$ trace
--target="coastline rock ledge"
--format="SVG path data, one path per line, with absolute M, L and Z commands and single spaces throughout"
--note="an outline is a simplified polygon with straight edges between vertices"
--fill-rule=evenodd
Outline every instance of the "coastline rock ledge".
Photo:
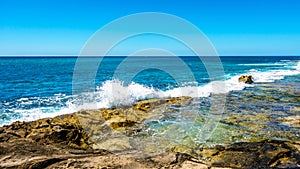
M 0 127 L 0 168 L 29 168 L 33 169 L 44 168 L 99 168 L 103 169 L 122 168 L 138 169 L 143 168 L 172 168 L 176 169 L 183 168 L 189 169 L 228 168 L 300 168 L 300 142 L 295 142 L 272 140 L 266 140 L 259 142 L 252 142 L 234 143 L 230 145 L 219 145 L 209 148 L 200 148 L 190 153 L 180 151 L 180 147 L 175 148 L 167 152 L 159 153 L 143 152 L 133 149 L 126 149 L 115 152 L 109 151 L 110 145 L 106 147 L 100 144 L 102 142 L 96 144 L 97 138 L 93 138 L 93 135 L 110 134 L 121 134 L 125 135 L 135 131 L 140 130 L 144 120 L 159 115 L 166 107 L 174 105 L 179 106 L 184 106 L 190 104 L 193 99 L 189 97 L 174 97 L 176 98 L 156 99 L 151 99 L 137 102 L 134 106 L 107 109 L 91 110 L 82 110 L 76 113 L 63 115 L 52 118 L 47 118 L 29 122 L 15 122 L 10 125 Z M 193 155 L 197 152 L 197 156 Z

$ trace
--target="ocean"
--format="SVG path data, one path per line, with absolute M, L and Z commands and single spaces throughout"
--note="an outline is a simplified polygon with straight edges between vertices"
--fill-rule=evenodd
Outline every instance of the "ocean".
M 139 100 L 154 98 L 175 97 L 184 95 L 194 97 L 194 102 L 186 108 L 182 108 L 186 112 L 192 112 L 198 115 L 191 117 L 183 113 L 167 118 L 156 119 L 147 123 L 147 134 L 154 136 L 148 142 L 152 142 L 162 137 L 171 139 L 175 142 L 190 144 L 200 142 L 199 138 L 203 136 L 203 132 L 198 129 L 204 123 L 196 117 L 208 116 L 205 110 L 211 106 L 212 94 L 216 100 L 219 96 L 226 99 L 224 111 L 221 119 L 216 120 L 219 129 L 211 138 L 214 143 L 250 140 L 254 138 L 275 138 L 293 140 L 299 140 L 299 128 L 288 124 L 281 119 L 300 116 L 300 88 L 300 57 L 291 56 L 257 57 L 220 57 L 222 67 L 217 67 L 213 59 L 205 64 L 197 57 L 179 57 L 175 59 L 171 57 L 133 57 L 126 63 L 126 57 L 104 57 L 95 74 L 92 90 L 86 90 L 86 77 L 90 73 L 88 68 L 90 64 L 96 63 L 98 58 L 81 58 L 81 65 L 87 69 L 82 71 L 81 79 L 74 79 L 75 66 L 79 63 L 77 57 L 0 57 L 0 126 L 7 125 L 17 121 L 28 121 L 70 113 L 83 109 L 107 108 L 132 105 Z M 255 83 L 251 84 L 238 83 L 238 78 L 242 75 L 252 75 Z M 237 125 L 231 125 L 233 114 L 243 119 L 243 124 Z M 206 70 L 210 69 L 224 72 L 215 76 Z M 176 134 L 167 131 L 166 127 L 171 124 L 177 124 L 167 130 L 173 131 L 177 130 Z M 219 82 L 221 82 L 214 90 L 212 85 Z M 165 69 L 154 69 L 160 67 Z M 242 127 L 244 132 L 240 132 Z M 244 118 L 249 117 L 248 121 Z M 183 71 L 183 68 L 189 71 Z

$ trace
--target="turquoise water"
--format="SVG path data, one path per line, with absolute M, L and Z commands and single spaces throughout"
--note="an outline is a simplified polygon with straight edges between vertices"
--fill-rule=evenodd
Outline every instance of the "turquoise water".
M 96 63 L 97 58 L 85 58 L 82 62 L 87 69 L 83 70 L 82 80 L 73 81 L 73 74 L 77 59 L 76 57 L 70 58 L 59 58 L 55 57 L 49 58 L 8 58 L 0 58 L 0 125 L 9 124 L 15 121 L 20 120 L 29 121 L 45 117 L 52 117 L 56 115 L 75 112 L 81 109 L 90 109 L 131 104 L 138 100 L 150 98 L 155 98 L 186 95 L 199 98 L 209 98 L 210 94 L 229 93 L 233 91 L 241 91 L 249 88 L 255 90 L 255 86 L 262 84 L 273 84 L 277 80 L 286 80 L 287 84 L 295 79 L 299 78 L 300 71 L 299 64 L 300 57 L 221 57 L 224 74 L 222 77 L 218 76 L 214 77 L 210 76 L 201 60 L 197 57 L 179 57 L 184 65 L 179 65 L 175 58 L 160 57 L 135 57 L 125 64 L 125 71 L 118 72 L 118 66 L 127 59 L 124 57 L 105 57 L 102 61 L 99 67 L 94 80 L 94 92 L 90 93 L 84 93 L 86 85 L 84 77 L 89 75 L 89 65 Z M 243 74 L 252 74 L 256 83 L 252 85 L 246 85 L 237 82 L 237 78 Z M 227 87 L 213 90 L 208 86 L 217 81 L 224 81 Z M 214 61 L 210 61 L 207 65 L 213 70 L 219 69 Z M 152 69 L 159 66 L 163 67 L 164 70 Z M 189 72 L 183 71 L 184 66 L 187 66 Z M 74 83 L 78 86 L 74 92 Z M 170 72 L 176 75 L 176 77 L 172 76 Z M 144 68 L 139 72 L 138 68 Z M 186 74 L 192 74 L 192 78 Z

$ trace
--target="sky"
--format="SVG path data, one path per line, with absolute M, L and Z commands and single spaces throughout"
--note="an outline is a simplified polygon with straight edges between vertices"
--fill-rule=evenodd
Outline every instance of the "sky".
M 277 55 L 281 56 L 290 55 L 300 55 L 300 1 L 296 0 L 253 0 L 249 1 L 235 0 L 174 0 L 170 1 L 166 0 L 99 0 L 95 1 L 71 0 L 0 0 L 0 56 L 19 56 L 68 55 L 77 56 L 89 38 L 98 30 L 107 24 L 119 18 L 132 14 L 143 12 L 160 12 L 174 15 L 184 19 L 193 24 L 202 31 L 214 46 L 219 55 L 224 56 L 261 56 L 266 55 L 270 56 Z M 191 55 L 187 50 L 178 43 L 170 40 L 164 40 L 159 37 L 150 36 L 128 40 L 111 51 L 111 55 L 122 55 L 126 54 L 126 50 L 135 50 L 138 45 L 139 49 L 153 47 L 157 47 L 169 49 L 178 50 L 180 55 Z M 188 32 L 182 32 L 182 34 L 188 34 Z M 121 28 L 120 31 L 127 31 Z

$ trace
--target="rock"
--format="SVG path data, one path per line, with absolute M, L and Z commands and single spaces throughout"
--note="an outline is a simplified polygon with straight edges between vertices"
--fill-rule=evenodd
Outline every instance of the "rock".
M 117 154 L 113 154 L 103 150 L 96 149 L 82 150 L 74 149 L 70 147 L 60 147 L 54 144 L 45 145 L 26 139 L 20 139 L 10 142 L 5 142 L 0 144 L 0 168 L 87 168 L 146 168 L 171 168 L 175 169 L 186 168 L 196 169 L 203 168 L 285 168 L 299 168 L 300 157 L 299 154 L 300 147 L 299 143 L 294 143 L 283 141 L 268 140 L 260 142 L 248 143 L 235 143 L 231 145 L 217 146 L 213 148 L 205 148 L 194 151 L 199 154 L 192 156 L 187 154 L 174 152 L 156 153 L 148 153 L 131 150 Z
M 42 168 L 50 169 L 55 168 L 59 169 L 76 168 L 124 168 L 137 169 L 144 168 L 142 169 L 165 168 L 185 168 L 198 169 L 203 167 L 208 168 L 208 166 L 202 163 L 195 161 L 191 156 L 184 154 L 167 152 L 158 154 L 152 154 L 135 151 L 127 151 L 119 155 L 110 153 L 104 150 L 78 150 L 67 147 L 60 147 L 53 144 L 45 145 L 26 139 L 18 139 L 20 140 L 15 140 L 10 143 L 5 142 L 0 144 L 0 168 L 6 169 L 11 168 L 18 168 L 23 169 L 31 168 L 35 169 Z
M 227 146 L 226 145 L 224 150 L 217 150 L 212 156 L 212 162 L 211 160 L 213 166 L 227 167 L 238 168 L 246 168 L 244 167 L 253 168 L 269 168 L 273 167 L 278 168 L 281 166 L 285 165 L 289 167 L 299 167 L 300 158 L 299 151 L 294 144 L 288 143 L 290 142 L 271 140 L 265 140 L 267 141 L 248 143 L 237 143 Z
M 300 125 L 300 116 L 298 115 L 294 115 L 296 116 L 290 116 L 282 118 L 283 123 L 282 124 L 289 126 L 298 127 L 299 129 Z
M 300 168 L 300 147 L 299 143 L 292 143 L 287 141 L 271 140 L 265 140 L 260 142 L 244 142 L 236 143 L 229 145 L 217 145 L 212 148 L 205 148 L 189 150 L 194 154 L 193 156 L 201 162 L 209 166 L 227 168 L 225 167 L 234 168 Z M 172 150 L 178 150 L 176 147 Z
M 181 96 L 183 97 L 176 97 L 165 99 L 155 99 L 140 101 L 133 106 L 138 110 L 144 111 L 148 112 L 155 108 L 156 110 L 157 108 L 157 106 L 165 104 L 174 105 L 180 105 L 182 106 L 190 104 L 190 103 L 192 99 L 191 97 Z
M 176 153 L 162 153 L 160 154 L 153 155 L 149 157 L 131 157 L 130 154 L 126 156 L 120 155 L 108 154 L 104 156 L 102 155 L 86 157 L 77 159 L 73 158 L 66 160 L 59 161 L 51 165 L 47 166 L 47 168 L 56 168 L 60 169 L 65 168 L 116 168 L 145 169 L 167 168 L 174 169 L 205 169 L 209 168 L 207 165 L 193 161 L 188 159 L 189 156 L 180 155 Z
M 89 148 L 88 141 L 88 137 L 85 131 L 79 123 L 78 118 L 76 114 L 70 114 L 68 115 L 64 115 L 53 118 L 46 119 L 42 119 L 31 122 L 15 122 L 8 126 L 2 126 L 2 132 L 0 132 L 0 142 L 9 142 L 20 139 L 28 139 L 32 141 L 44 144 L 50 144 L 55 143 L 68 145 L 73 147 L 86 149 Z
M 239 77 L 238 81 L 241 82 L 248 84 L 252 84 L 254 82 L 252 76 L 250 75 L 244 75 L 240 77 Z
M 111 151 L 116 151 L 132 149 L 133 147 L 131 146 L 130 139 L 128 137 L 120 136 L 121 137 L 112 138 L 102 141 L 104 142 L 93 144 L 93 148 L 96 149 L 105 149 Z

